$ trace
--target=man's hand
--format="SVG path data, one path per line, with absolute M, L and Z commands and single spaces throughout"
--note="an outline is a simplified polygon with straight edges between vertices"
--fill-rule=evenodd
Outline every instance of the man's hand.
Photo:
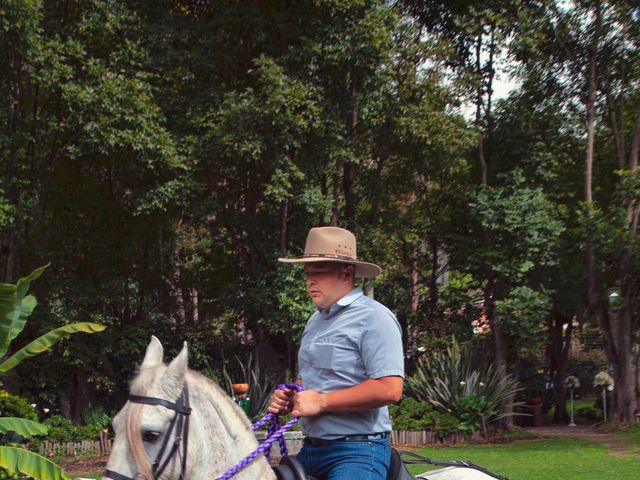
M 271 401 L 267 409 L 268 413 L 281 414 L 286 414 L 291 412 L 293 405 L 293 398 L 295 392 L 291 389 L 287 389 L 285 390 L 275 389 L 271 397 Z
M 296 417 L 300 416 L 304 417 L 317 415 L 321 413 L 325 410 L 324 399 L 324 395 L 312 390 L 307 390 L 296 393 L 293 398 L 293 404 L 292 415 Z

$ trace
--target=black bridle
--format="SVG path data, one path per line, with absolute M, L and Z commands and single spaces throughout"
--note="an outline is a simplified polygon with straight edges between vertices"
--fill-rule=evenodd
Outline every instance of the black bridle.
M 175 403 L 159 398 L 134 395 L 130 395 L 128 399 L 130 402 L 149 405 L 161 406 L 176 412 L 167 430 L 161 447 L 155 459 L 152 464 L 153 479 L 147 480 L 158 480 L 167 467 L 169 463 L 176 454 L 180 454 L 181 460 L 181 472 L 178 480 L 184 480 L 184 476 L 186 468 L 189 426 L 189 417 L 191 410 L 189 403 L 189 396 L 186 381 L 181 394 Z M 114 480 L 134 480 L 134 478 L 128 477 L 117 472 L 106 470 L 104 476 Z M 174 442 L 165 457 L 171 434 L 175 430 Z

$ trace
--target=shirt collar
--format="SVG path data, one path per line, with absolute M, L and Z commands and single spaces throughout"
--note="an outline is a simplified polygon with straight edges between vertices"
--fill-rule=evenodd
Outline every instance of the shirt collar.
M 341 306 L 347 306 L 354 302 L 356 299 L 363 295 L 363 293 L 362 289 L 358 287 L 352 290 L 346 295 L 337 301 L 336 303 Z
M 328 311 L 323 310 L 318 307 L 317 306 L 317 310 L 321 316 L 325 319 L 331 318 L 341 311 L 346 307 L 352 304 L 355 300 L 363 295 L 363 292 L 361 288 L 355 288 L 347 294 L 341 298 L 334 304 L 332 305 Z

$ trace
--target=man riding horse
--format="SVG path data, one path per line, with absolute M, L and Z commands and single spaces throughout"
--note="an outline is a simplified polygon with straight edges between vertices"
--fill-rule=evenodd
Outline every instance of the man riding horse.
M 297 392 L 291 389 L 274 391 L 268 410 L 273 414 L 290 413 L 300 417 L 305 438 L 303 447 L 297 457 L 309 475 L 326 480 L 359 479 L 385 480 L 390 467 L 391 448 L 388 436 L 392 428 L 387 405 L 400 399 L 403 387 L 404 369 L 401 328 L 394 314 L 382 304 L 364 295 L 362 289 L 355 286 L 355 277 L 374 277 L 382 271 L 378 265 L 356 260 L 356 237 L 349 231 L 334 227 L 312 228 L 308 235 L 303 256 L 298 258 L 279 258 L 283 262 L 304 264 L 307 291 L 317 311 L 309 318 L 302 337 L 298 358 L 300 383 L 305 390 Z

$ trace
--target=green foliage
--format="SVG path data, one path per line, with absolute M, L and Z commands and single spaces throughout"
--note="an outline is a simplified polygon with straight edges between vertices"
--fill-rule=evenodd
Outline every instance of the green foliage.
M 169 351 L 187 339 L 195 368 L 211 364 L 220 376 L 220 357 L 257 349 L 275 352 L 265 366 L 291 375 L 296 369 L 294 353 L 310 307 L 300 270 L 276 265 L 279 254 L 300 253 L 308 227 L 328 223 L 350 227 L 358 234 L 359 256 L 382 264 L 384 272 L 375 282 L 375 296 L 396 312 L 407 333 L 409 353 L 441 347 L 452 333 L 462 340 L 473 336 L 469 322 L 488 314 L 509 347 L 499 366 L 516 369 L 524 352 L 542 354 L 541 323 L 558 311 L 583 319 L 584 252 L 589 243 L 595 247 L 599 311 L 610 287 L 632 288 L 617 312 L 637 312 L 638 244 L 627 210 L 638 197 L 638 178 L 629 164 L 637 104 L 637 22 L 633 2 L 549 2 L 401 2 L 346 0 L 335 2 L 172 2 L 89 0 L 81 2 L 13 1 L 0 5 L 0 199 L 1 269 L 6 278 L 17 278 L 19 265 L 39 265 L 43 258 L 55 258 L 55 273 L 38 286 L 49 308 L 33 313 L 24 333 L 28 339 L 80 319 L 113 327 L 99 337 L 61 343 L 22 367 L 14 388 L 51 403 L 60 392 L 79 413 L 93 395 L 115 408 L 151 331 L 163 335 Z M 593 205 L 583 208 L 586 91 L 596 4 L 604 8 L 597 56 L 596 135 Z M 496 99 L 500 51 L 510 57 L 509 69 L 521 80 L 508 98 Z M 0 324 L 0 348 L 17 331 Z M 25 294 L 18 315 L 25 319 L 34 300 Z M 481 187 L 480 151 L 487 163 L 486 184 Z M 583 388 L 590 388 L 591 378 L 581 378 Z M 467 111 L 475 103 L 477 118 Z M 1 287 L 0 296 L 14 294 Z
M 49 430 L 46 438 L 51 441 L 66 442 L 71 441 L 96 440 L 100 437 L 100 432 L 105 428 L 102 424 L 98 423 L 83 425 L 82 426 L 73 424 L 70 420 L 65 418 L 60 415 L 53 415 L 45 420 L 44 424 L 48 426 Z
M 495 416 L 497 412 L 490 410 L 489 405 L 484 396 L 472 394 L 464 396 L 456 396 L 452 403 L 453 414 L 460 422 L 457 428 L 469 437 L 473 432 L 482 430 L 486 436 L 487 430 L 487 420 Z
M 53 345 L 60 340 L 67 337 L 72 334 L 81 332 L 90 334 L 104 331 L 106 326 L 94 323 L 82 322 L 60 327 L 45 334 L 28 344 L 2 363 L 0 366 L 0 373 L 5 373 L 12 369 L 26 359 L 37 355 L 48 350 Z
M 0 287 L 0 357 L 6 353 L 11 343 L 24 328 L 37 303 L 36 297 L 27 294 L 31 282 L 40 277 L 48 265 L 35 270 L 28 276 L 20 279 L 15 285 L 2 283 Z M 27 450 L 17 447 L 0 446 L 0 466 L 11 472 L 22 472 L 36 479 L 57 480 L 70 478 L 62 469 L 45 458 Z M 45 425 L 39 424 L 32 407 L 30 412 L 25 405 L 26 400 L 6 394 L 0 396 L 3 405 L 2 412 L 3 418 L 0 418 L 0 429 L 6 434 L 14 433 L 23 436 L 45 434 L 49 428 Z M 36 339 L 21 349 L 0 365 L 0 372 L 7 373 L 25 359 L 44 352 L 61 339 L 77 332 L 94 333 L 106 329 L 103 325 L 88 323 L 76 323 L 55 329 Z M 16 415 L 29 418 L 28 420 L 17 418 L 7 418 L 7 412 L 13 409 Z
M 8 417 L 15 417 L 22 418 L 34 421 L 37 421 L 37 414 L 34 408 L 26 398 L 10 394 L 5 391 L 0 391 L 0 415 Z
M 87 409 L 83 412 L 83 420 L 86 426 L 94 425 L 100 427 L 104 429 L 108 428 L 111 422 L 111 415 L 108 414 L 103 407 L 99 406 L 94 406 L 94 407 Z
M 430 403 L 417 400 L 411 397 L 404 397 L 399 403 L 390 405 L 389 409 L 394 430 L 419 431 L 433 431 L 440 440 L 453 433 L 463 431 L 462 424 L 459 419 L 449 412 L 437 412 Z
M 549 292 L 545 290 L 537 291 L 527 286 L 519 286 L 512 289 L 504 300 L 495 301 L 496 313 L 496 321 L 513 340 L 518 345 L 526 346 L 530 351 L 539 352 L 543 349 L 545 339 L 540 334 L 541 328 L 551 308 Z
M 459 419 L 455 417 L 452 413 L 444 412 L 439 415 L 435 424 L 433 430 L 438 438 L 442 439 L 449 435 L 460 431 L 461 423 Z
M 389 405 L 389 410 L 393 425 L 394 430 L 420 431 L 432 429 L 438 417 L 438 415 L 431 404 L 427 402 L 422 402 L 410 397 L 406 397 L 396 404 Z
M 40 277 L 48 265 L 47 265 L 34 270 L 29 276 L 19 279 L 15 285 L 11 284 L 0 283 L 0 357 L 5 355 L 11 343 L 24 328 L 28 317 L 30 316 L 37 304 L 36 298 L 32 295 L 26 295 L 32 281 Z
M 0 417 L 0 433 L 5 434 L 10 432 L 14 432 L 18 435 L 23 437 L 46 434 L 48 430 L 46 426 L 35 421 L 29 420 L 22 418 L 4 417 Z
M 22 448 L 6 446 L 0 446 L 0 466 L 6 469 L 10 472 L 19 472 L 27 475 L 30 477 L 38 479 L 65 480 L 70 480 L 71 476 L 66 473 L 59 467 L 49 460 L 35 453 Z
M 576 421 L 580 421 L 580 418 L 590 422 L 595 422 L 604 420 L 602 409 L 594 407 L 581 407 L 576 409 L 575 415 L 577 419 Z
M 418 399 L 432 404 L 439 412 L 450 412 L 459 415 L 458 419 L 463 425 L 463 431 L 472 432 L 480 426 L 486 431 L 485 426 L 506 416 L 514 415 L 513 408 L 517 403 L 513 401 L 515 395 L 519 390 L 518 383 L 509 375 L 503 375 L 493 370 L 492 366 L 472 351 L 469 346 L 462 346 L 454 339 L 452 344 L 443 350 L 428 352 L 418 360 L 415 373 L 406 380 L 410 393 Z
M 269 371 L 261 367 L 253 362 L 253 356 L 249 355 L 247 361 L 243 362 L 239 356 L 234 357 L 238 368 L 230 368 L 225 361 L 223 372 L 226 389 L 229 396 L 235 396 L 231 384 L 238 383 L 248 383 L 249 389 L 246 395 L 250 400 L 248 415 L 250 419 L 256 419 L 266 414 L 266 409 L 270 401 L 271 395 L 274 389 L 279 382 Z

